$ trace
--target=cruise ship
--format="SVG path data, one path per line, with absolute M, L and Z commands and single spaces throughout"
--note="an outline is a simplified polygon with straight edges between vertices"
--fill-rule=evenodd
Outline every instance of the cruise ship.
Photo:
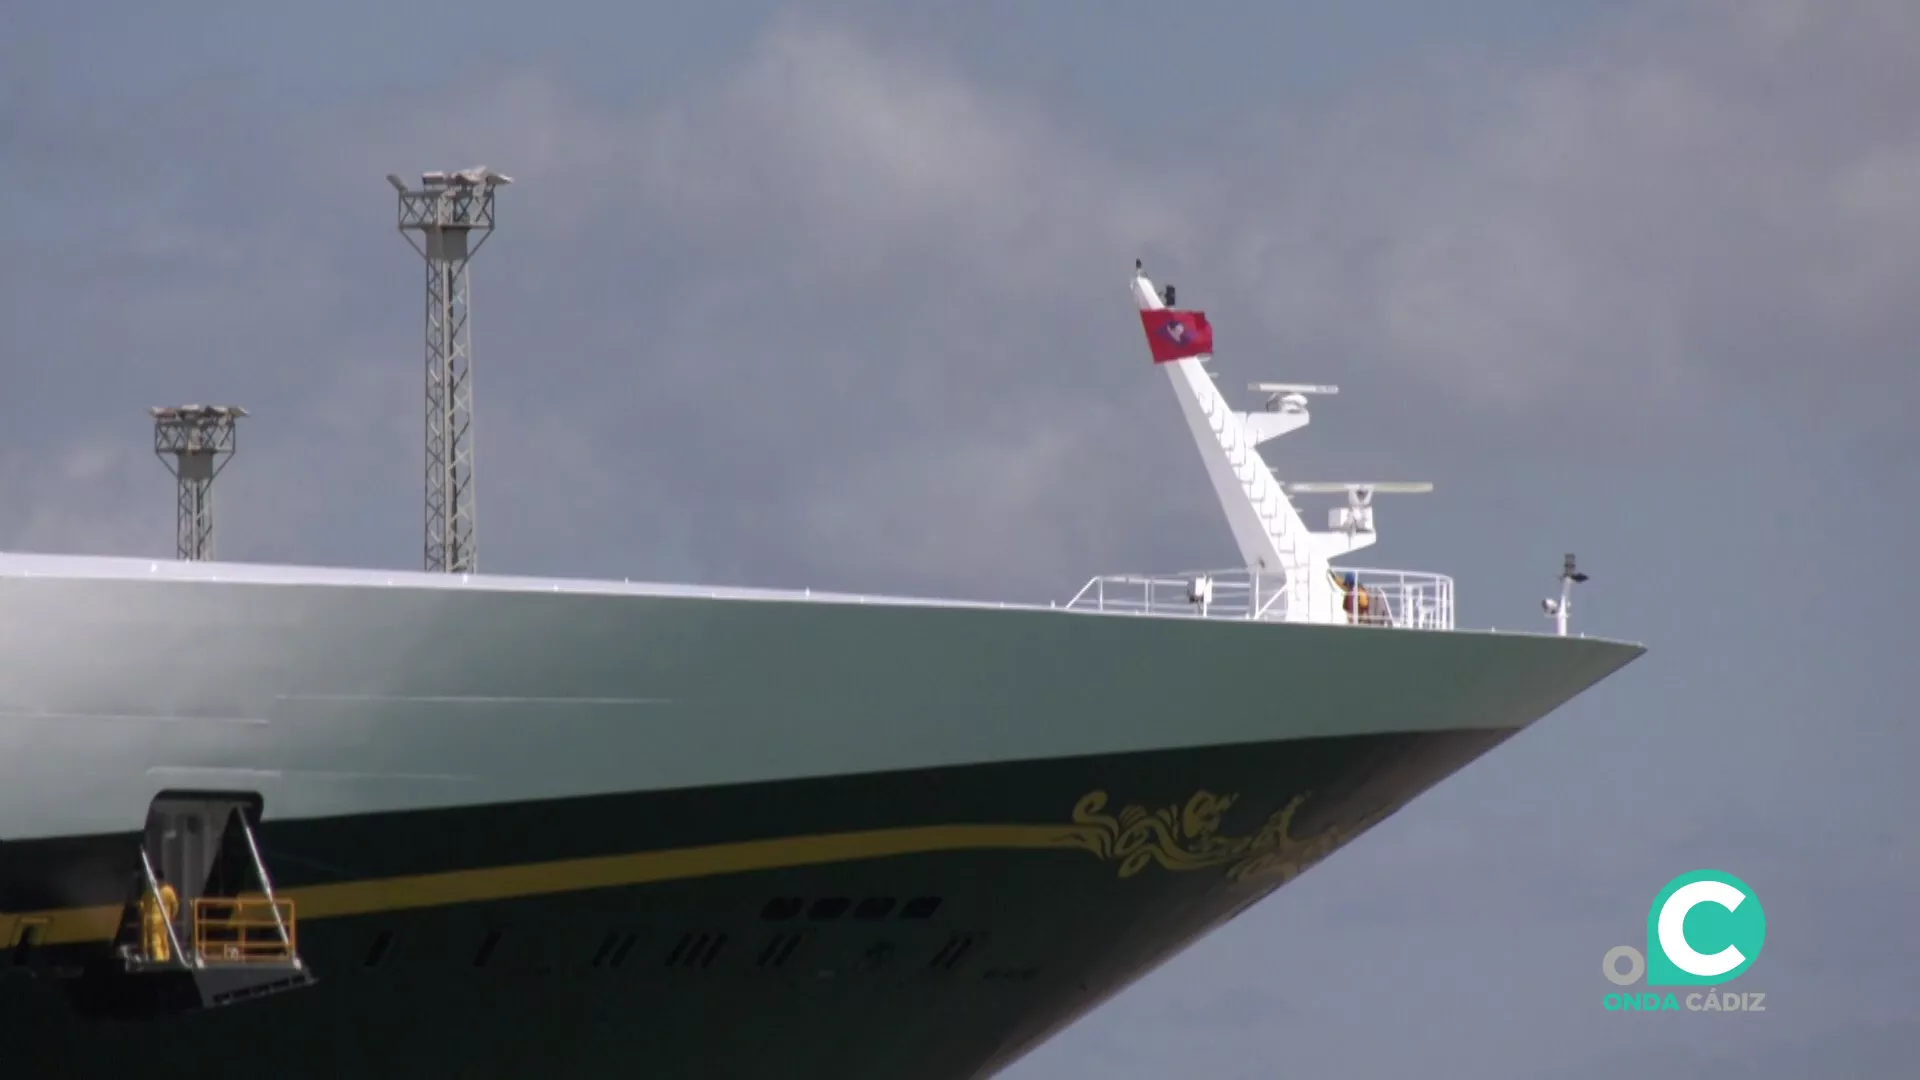
M 1130 286 L 1154 367 L 1168 378 L 1245 562 L 1231 571 L 1105 576 L 1055 604 L 991 604 L 789 591 L 74 556 L 0 554 L 0 1074 L 9 1077 L 735 1077 L 936 1080 L 991 1076 L 1463 767 L 1634 659 L 1641 646 L 1567 633 L 1571 556 L 1549 609 L 1559 632 L 1499 633 L 1456 629 L 1450 577 L 1352 568 L 1343 560 L 1375 542 L 1373 496 L 1424 485 L 1282 483 L 1259 447 L 1309 424 L 1309 400 L 1335 388 L 1259 382 L 1254 410 L 1231 409 L 1212 371 L 1212 325 L 1136 268 Z M 1295 499 L 1333 495 L 1325 529 L 1309 528 Z

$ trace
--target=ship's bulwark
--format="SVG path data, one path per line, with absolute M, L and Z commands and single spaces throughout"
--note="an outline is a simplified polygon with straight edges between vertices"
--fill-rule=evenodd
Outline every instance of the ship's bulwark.
M 125 892 L 134 835 L 9 842 L 0 852 L 0 911 L 42 913 L 71 924 L 38 951 L 0 955 L 0 1031 L 8 1075 L 380 1076 L 965 1077 L 991 1075 L 1080 1014 L 1511 734 L 1475 730 L 1352 736 L 416 812 L 265 823 L 261 837 L 283 892 L 299 902 L 301 950 L 320 981 L 309 989 L 160 1023 L 82 1022 L 67 1002 L 87 982 L 54 977 L 57 969 L 102 958 L 104 942 L 71 939 L 112 933 Z
M 1523 728 L 1633 658 L 1638 647 L 1598 640 L 1070 613 L 1052 610 L 675 595 L 617 583 L 466 585 L 449 575 L 394 575 L 395 585 L 369 573 L 93 560 L 79 568 L 0 556 L 0 841 L 137 830 L 160 790 L 250 791 L 260 796 L 268 819 L 338 816 L 1029 760 L 1384 732 Z

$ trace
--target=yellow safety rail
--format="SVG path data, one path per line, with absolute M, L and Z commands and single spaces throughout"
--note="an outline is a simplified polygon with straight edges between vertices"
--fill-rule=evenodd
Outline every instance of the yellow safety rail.
M 291 899 L 279 898 L 270 901 L 264 896 L 198 898 L 194 902 L 194 953 L 205 963 L 290 963 L 297 952 L 295 905 Z

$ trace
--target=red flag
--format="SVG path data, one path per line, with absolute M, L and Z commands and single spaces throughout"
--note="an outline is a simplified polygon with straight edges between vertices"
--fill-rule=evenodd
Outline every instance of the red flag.
M 1213 330 L 1204 312 L 1196 310 L 1157 309 L 1140 311 L 1142 320 L 1154 362 L 1159 364 L 1211 353 L 1213 349 Z

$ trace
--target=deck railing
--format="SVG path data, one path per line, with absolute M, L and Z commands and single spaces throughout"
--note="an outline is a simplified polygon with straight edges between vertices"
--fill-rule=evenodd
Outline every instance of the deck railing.
M 1447 576 L 1422 572 L 1338 567 L 1329 575 L 1309 575 L 1301 585 L 1291 588 L 1284 573 L 1260 573 L 1241 569 L 1162 575 L 1109 575 L 1092 578 L 1065 607 L 1069 609 L 1108 613 L 1257 621 L 1306 621 L 1298 611 L 1330 611 L 1333 618 L 1313 620 L 1418 629 L 1451 630 L 1454 626 L 1453 580 Z M 1292 595 L 1300 587 L 1308 591 L 1304 598 Z M 1353 588 L 1344 583 L 1350 576 Z

